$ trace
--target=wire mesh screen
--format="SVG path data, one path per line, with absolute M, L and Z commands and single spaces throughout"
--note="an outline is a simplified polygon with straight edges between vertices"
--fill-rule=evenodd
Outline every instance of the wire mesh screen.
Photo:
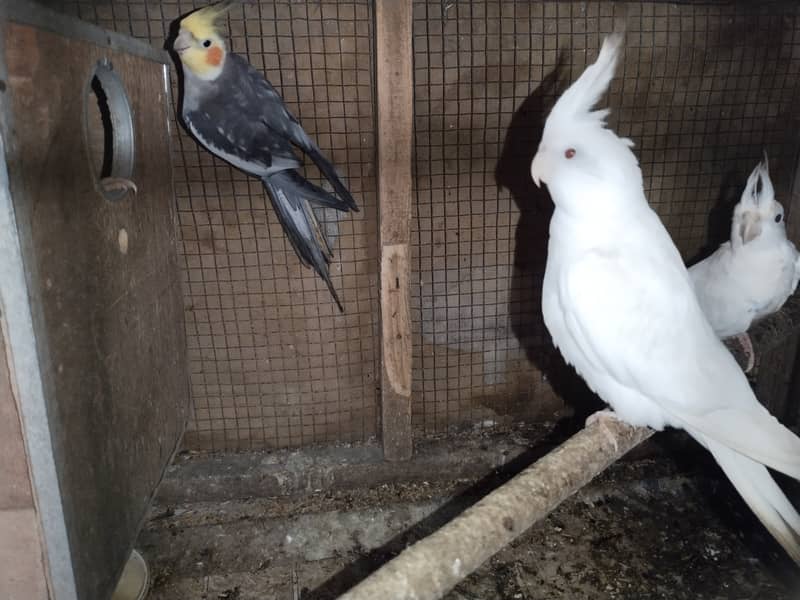
M 625 54 L 607 101 L 613 111 L 609 125 L 635 141 L 649 199 L 664 221 L 685 258 L 692 261 L 728 238 L 731 211 L 748 175 L 766 149 L 778 197 L 787 205 L 798 152 L 800 41 L 800 6 L 787 2 L 561 2 L 416 0 L 413 5 L 416 175 L 416 197 L 412 238 L 415 270 L 412 300 L 414 327 L 414 423 L 417 431 L 430 432 L 506 419 L 529 418 L 558 405 L 553 393 L 563 369 L 541 320 L 540 295 L 545 262 L 550 201 L 530 180 L 529 165 L 537 147 L 545 118 L 556 97 L 596 56 L 603 37 L 622 21 L 627 29 Z
M 694 260 L 728 237 L 731 210 L 751 169 L 766 149 L 778 197 L 786 204 L 798 154 L 800 43 L 800 6 L 793 2 L 530 2 L 522 0 L 413 0 L 415 191 L 412 228 L 413 420 L 417 434 L 549 416 L 570 396 L 569 376 L 542 323 L 540 298 L 551 206 L 547 193 L 534 187 L 528 171 L 548 111 L 562 90 L 596 57 L 602 37 L 624 21 L 627 32 L 624 58 L 606 101 L 613 110 L 610 125 L 635 141 L 648 195 L 687 260 Z M 348 313 L 341 317 L 314 273 L 300 266 L 268 205 L 261 186 L 199 148 L 180 128 L 174 126 L 175 170 L 194 414 L 187 437 L 188 447 L 221 449 L 307 445 L 314 442 L 364 440 L 375 433 L 379 349 L 374 109 L 373 12 L 371 0 L 269 0 L 234 8 L 228 21 L 233 50 L 242 53 L 278 87 L 289 106 L 341 172 L 363 211 L 341 218 L 325 215 L 326 230 L 335 240 L 334 284 L 344 297 Z M 58 4 L 59 8 L 102 26 L 163 45 L 171 21 L 202 3 L 91 0 Z
M 273 1 L 246 4 L 231 11 L 228 22 L 232 50 L 244 56 L 278 88 L 287 104 L 342 175 L 362 211 L 345 215 L 320 214 L 335 254 L 330 274 L 348 312 L 341 316 L 324 285 L 311 270 L 301 266 L 272 211 L 262 185 L 202 149 L 173 122 L 174 165 L 193 409 L 185 444 L 191 448 L 222 449 L 298 446 L 321 442 L 364 440 L 375 434 L 378 357 L 377 223 L 374 172 L 373 18 L 371 1 L 365 1 Z M 142 38 L 162 48 L 172 21 L 205 2 L 95 1 L 58 3 L 58 8 L 99 26 Z M 312 168 L 305 173 L 310 181 L 323 185 L 318 172 Z

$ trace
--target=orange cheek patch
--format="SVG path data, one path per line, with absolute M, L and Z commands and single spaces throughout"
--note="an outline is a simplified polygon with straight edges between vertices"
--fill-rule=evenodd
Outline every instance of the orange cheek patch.
M 217 46 L 214 46 L 207 51 L 206 56 L 206 62 L 210 65 L 214 66 L 218 66 L 221 64 L 223 56 L 223 52 L 221 48 Z

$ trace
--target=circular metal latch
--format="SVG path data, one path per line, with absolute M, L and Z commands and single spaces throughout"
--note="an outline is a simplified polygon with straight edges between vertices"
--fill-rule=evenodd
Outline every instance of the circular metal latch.
M 129 191 L 137 192 L 137 187 L 131 179 L 134 165 L 134 135 L 132 114 L 129 101 L 121 80 L 108 59 L 104 59 L 98 62 L 90 76 L 84 95 L 84 120 L 85 138 L 92 170 L 98 191 L 109 201 L 118 201 L 125 197 Z

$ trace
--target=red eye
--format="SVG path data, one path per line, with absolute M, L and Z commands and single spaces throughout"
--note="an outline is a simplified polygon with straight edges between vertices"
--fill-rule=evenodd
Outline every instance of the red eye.
M 571 148 L 568 148 L 565 152 L 565 158 L 570 159 L 574 157 L 576 153 L 575 149 Z

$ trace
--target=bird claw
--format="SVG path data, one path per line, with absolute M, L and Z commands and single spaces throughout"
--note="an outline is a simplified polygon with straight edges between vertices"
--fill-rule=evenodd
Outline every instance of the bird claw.
M 138 194 L 138 187 L 134 182 L 125 178 L 111 177 L 107 177 L 100 180 L 98 184 L 102 191 L 108 193 L 116 191 L 124 191 L 131 190 L 134 194 Z
M 739 343 L 747 359 L 747 365 L 744 370 L 745 373 L 749 373 L 753 368 L 755 364 L 755 352 L 749 334 L 745 332 L 732 337 L 734 337 Z
M 587 418 L 585 422 L 586 427 L 597 424 L 610 443 L 613 445 L 615 452 L 619 450 L 617 438 L 607 426 L 608 422 L 619 422 L 620 420 L 614 411 L 609 409 L 604 409 L 594 413 Z

